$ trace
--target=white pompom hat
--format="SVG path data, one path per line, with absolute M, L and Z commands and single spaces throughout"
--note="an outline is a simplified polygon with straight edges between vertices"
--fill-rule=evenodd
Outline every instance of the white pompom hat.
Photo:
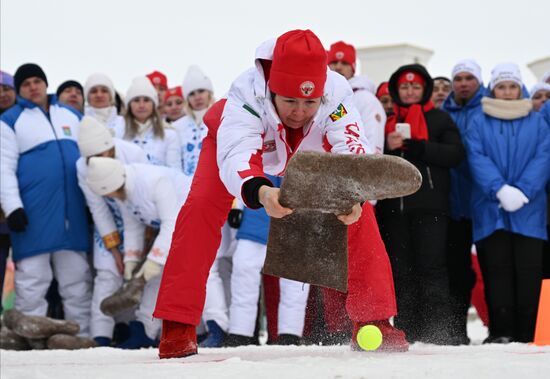
M 86 181 L 91 190 L 99 196 L 103 196 L 116 191 L 124 185 L 126 177 L 124 165 L 119 161 L 115 159 L 102 157 L 91 157 L 88 163 L 88 171 Z
M 183 81 L 182 88 L 183 86 L 184 97 L 187 98 L 191 92 L 201 89 L 207 90 L 213 93 L 213 86 L 211 81 L 202 71 L 197 65 L 191 65 L 188 70 Z
M 90 91 L 93 87 L 98 86 L 102 86 L 107 87 L 111 95 L 112 102 L 115 103 L 115 89 L 113 83 L 109 77 L 104 74 L 100 73 L 94 73 L 87 78 L 84 88 L 84 96 L 87 101 L 87 99 Z
M 100 154 L 114 147 L 114 141 L 111 133 L 107 127 L 92 117 L 89 116 L 85 116 L 81 119 L 78 140 L 78 145 L 80 152 L 83 157 L 88 157 Z
M 127 91 L 126 95 L 124 99 L 126 107 L 129 108 L 129 104 L 134 98 L 142 96 L 150 98 L 154 102 L 155 106 L 158 106 L 158 101 L 159 101 L 157 92 L 149 79 L 145 76 L 141 76 L 134 78 L 130 86 Z

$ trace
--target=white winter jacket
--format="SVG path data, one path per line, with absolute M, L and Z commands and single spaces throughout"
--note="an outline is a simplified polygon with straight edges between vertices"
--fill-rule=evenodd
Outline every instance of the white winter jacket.
M 124 130 L 125 121 L 123 117 L 117 114 L 117 109 L 113 106 L 106 108 L 104 112 L 108 112 L 108 115 L 104 115 L 99 113 L 97 109 L 86 105 L 84 113 L 87 116 L 93 117 L 108 128 L 114 135 L 119 130 Z
M 164 128 L 164 139 L 161 139 L 155 136 L 152 128 L 147 129 L 143 134 L 137 135 L 133 138 L 125 138 L 125 124 L 122 125 L 118 124 L 114 135 L 127 141 L 132 142 L 143 149 L 147 154 L 149 160 L 152 164 L 157 165 L 170 167 L 180 171 L 182 170 L 182 162 L 179 138 L 176 131 L 171 126 Z
M 172 123 L 172 127 L 177 131 L 179 138 L 181 149 L 183 173 L 189 176 L 193 176 L 196 170 L 200 153 L 202 146 L 202 140 L 206 137 L 208 130 L 202 121 L 198 126 L 192 116 L 187 115 Z
M 385 140 L 384 131 L 387 118 L 383 107 L 381 103 L 371 91 L 370 88 L 372 82 L 366 76 L 355 76 L 348 80 L 354 93 L 354 103 L 356 108 L 360 114 L 365 130 L 365 134 L 369 144 L 369 148 L 377 154 L 382 154 Z
M 164 266 L 170 248 L 172 236 L 179 211 L 187 196 L 191 183 L 191 178 L 184 175 L 179 171 L 165 167 L 146 164 L 130 164 L 125 166 L 126 179 L 125 184 L 126 200 L 122 201 L 117 199 L 116 201 L 120 208 L 124 226 L 125 261 L 142 259 L 138 251 L 143 249 L 144 234 L 143 234 L 145 225 L 160 229 L 147 258 Z
M 94 193 L 88 186 L 86 182 L 87 172 L 87 166 L 86 157 L 81 157 L 76 163 L 79 186 L 84 194 L 86 199 L 87 204 L 92 214 L 93 220 L 99 234 L 103 239 L 106 247 L 111 249 L 110 236 L 117 234 L 117 228 L 114 220 L 113 215 L 108 206 L 105 198 Z M 115 158 L 125 164 L 139 163 L 148 164 L 147 154 L 141 148 L 129 142 L 114 137 L 115 151 Z
M 288 160 L 294 153 L 286 141 L 286 131 L 277 114 L 271 99 L 271 94 L 267 86 L 259 59 L 272 60 L 274 40 L 259 47 L 256 56 L 256 68 L 249 69 L 234 81 L 227 96 L 221 123 L 217 132 L 217 157 L 221 180 L 232 195 L 241 200 L 241 187 L 247 181 L 255 177 L 263 177 L 265 173 L 280 176 L 284 174 Z M 321 151 L 345 154 L 365 154 L 368 150 L 360 116 L 354 106 L 352 89 L 344 77 L 327 69 L 327 81 L 325 85 L 323 101 L 311 124 L 304 127 L 304 137 L 296 151 Z

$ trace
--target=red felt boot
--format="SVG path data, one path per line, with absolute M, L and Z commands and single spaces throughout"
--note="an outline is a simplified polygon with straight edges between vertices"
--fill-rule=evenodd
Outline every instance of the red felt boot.
M 405 333 L 391 325 L 388 320 L 383 320 L 379 321 L 359 322 L 353 322 L 353 331 L 351 349 L 357 351 L 363 351 L 357 342 L 357 333 L 364 325 L 376 325 L 380 330 L 383 337 L 382 343 L 376 351 L 387 352 L 405 352 L 409 350 L 409 345 L 405 337 Z
M 162 333 L 159 348 L 159 359 L 176 358 L 184 357 L 197 354 L 197 345 L 196 330 L 195 326 L 168 320 L 163 320 Z

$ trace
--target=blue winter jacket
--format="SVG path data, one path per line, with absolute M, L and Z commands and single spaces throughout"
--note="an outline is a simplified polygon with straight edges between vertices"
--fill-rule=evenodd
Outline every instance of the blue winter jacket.
M 249 240 L 266 245 L 269 232 L 269 225 L 270 219 L 263 207 L 255 210 L 245 207 L 243 211 L 243 216 L 242 221 L 236 236 L 237 239 L 242 239 Z M 275 187 L 280 187 L 283 178 L 269 175 L 266 175 L 271 181 Z
M 85 199 L 78 185 L 75 164 L 80 155 L 77 143 L 80 113 L 72 108 L 58 103 L 56 96 L 49 96 L 49 113 L 44 112 L 38 105 L 19 97 L 17 103 L 0 117 L 1 136 L 0 163 L 2 171 L 1 196 L 2 207 L 7 215 L 19 208 L 23 208 L 29 222 L 24 232 L 11 232 L 10 236 L 13 245 L 14 261 L 40 254 L 64 249 L 82 251 L 89 251 L 88 232 L 88 224 L 85 207 Z
M 472 212 L 474 242 L 490 236 L 494 231 L 501 229 L 534 238 L 547 239 L 546 220 L 546 202 L 545 185 L 550 177 L 550 130 L 539 113 L 530 112 L 527 116 L 511 120 L 502 120 L 480 112 L 472 121 L 466 136 L 470 167 L 474 184 L 472 195 Z M 506 183 L 521 190 L 530 201 L 516 212 L 508 212 L 501 208 L 496 194 Z
M 452 219 L 459 220 L 462 218 L 471 219 L 471 193 L 473 185 L 467 156 L 458 167 L 450 170 L 451 178 L 450 205 L 451 211 L 450 215 Z M 454 98 L 454 92 L 449 95 L 443 104 L 442 109 L 448 112 L 460 131 L 462 141 L 466 145 L 466 133 L 476 113 L 481 112 L 481 100 L 485 91 L 485 87 L 481 86 L 473 97 L 466 105 L 457 104 Z
M 539 112 L 543 117 L 547 123 L 550 128 L 550 101 L 546 101 L 543 105 Z
M 550 101 L 546 101 L 546 102 L 540 110 L 539 112 L 545 120 L 550 130 Z M 550 177 L 546 187 L 546 190 L 549 195 L 550 193 Z

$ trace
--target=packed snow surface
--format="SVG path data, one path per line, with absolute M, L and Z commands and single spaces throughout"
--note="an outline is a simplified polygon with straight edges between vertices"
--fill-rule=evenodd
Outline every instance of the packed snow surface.
M 24 378 L 80 379 L 91 378 L 163 378 L 233 378 L 237 379 L 256 378 L 275 378 L 280 379 L 303 378 L 357 378 L 500 378 L 548 378 L 550 371 L 550 346 L 539 347 L 522 344 L 494 345 L 479 345 L 486 333 L 480 321 L 476 320 L 469 325 L 469 332 L 473 342 L 471 346 L 447 347 L 423 344 L 413 344 L 409 352 L 403 353 L 351 352 L 348 346 L 257 346 L 233 348 L 202 349 L 199 355 L 182 359 L 158 360 L 156 349 L 145 349 L 137 351 L 127 351 L 111 348 L 99 348 L 76 351 L 0 351 L 1 370 L 0 375 L 1 379 Z

